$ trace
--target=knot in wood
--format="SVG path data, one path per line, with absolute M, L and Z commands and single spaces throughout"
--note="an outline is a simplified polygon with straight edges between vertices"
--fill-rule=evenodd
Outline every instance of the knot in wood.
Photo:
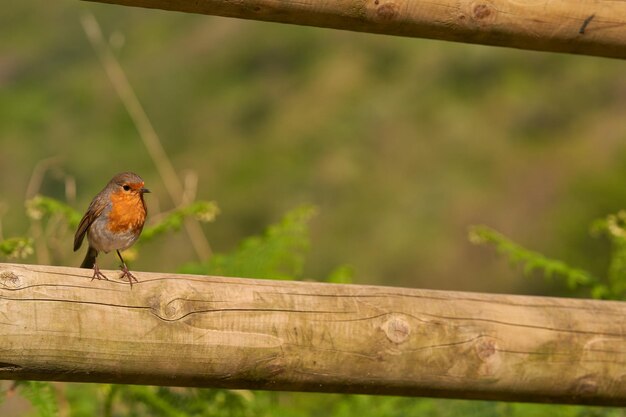
M 172 320 L 176 320 L 180 318 L 184 309 L 184 303 L 179 299 L 175 299 L 168 302 L 163 310 L 166 319 Z
M 482 337 L 475 346 L 475 350 L 479 358 L 483 361 L 487 360 L 497 352 L 497 345 L 495 340 L 487 338 L 482 340 Z
M 390 1 L 378 0 L 374 0 L 375 10 L 374 19 L 378 21 L 390 21 L 394 19 L 398 15 L 399 7 L 396 2 Z
M 479 4 L 477 4 L 473 6 L 473 16 L 475 19 L 479 19 L 479 20 L 487 18 L 492 13 L 490 5 L 483 3 Z
M 575 385 L 574 390 L 574 395 L 586 396 L 595 394 L 598 390 L 598 385 L 595 379 L 591 375 L 587 375 L 578 379 Z
M 411 331 L 409 324 L 405 320 L 400 317 L 392 317 L 381 326 L 382 329 L 389 340 L 394 343 L 398 344 L 402 343 L 406 341 L 410 335 Z
M 11 271 L 4 271 L 0 273 L 0 285 L 7 288 L 19 288 L 21 285 L 21 281 L 20 277 Z
M 496 17 L 497 11 L 494 6 L 490 3 L 486 1 L 476 1 L 469 4 L 469 9 L 467 13 L 475 24 L 485 24 L 494 21 Z
M 171 299 L 169 301 L 156 297 L 151 297 L 148 302 L 154 314 L 160 318 L 167 321 L 174 321 L 180 319 L 187 314 L 184 300 L 179 298 Z

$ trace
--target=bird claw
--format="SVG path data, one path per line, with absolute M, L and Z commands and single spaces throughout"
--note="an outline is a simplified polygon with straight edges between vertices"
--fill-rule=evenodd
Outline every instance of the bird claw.
M 133 280 L 138 283 L 139 282 L 137 278 L 131 273 L 126 265 L 122 265 L 121 269 L 122 273 L 122 274 L 119 279 L 127 278 L 132 289 L 133 281 Z
M 93 279 L 104 280 L 108 280 L 108 279 L 103 273 L 102 274 L 97 266 L 98 265 L 94 265 L 93 271 L 94 271 L 91 281 L 95 280 Z

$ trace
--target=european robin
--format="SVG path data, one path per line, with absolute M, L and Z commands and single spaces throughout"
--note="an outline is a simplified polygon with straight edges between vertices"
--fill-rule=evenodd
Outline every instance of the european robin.
M 127 277 L 132 288 L 133 281 L 138 282 L 137 278 L 130 272 L 120 252 L 129 248 L 136 242 L 142 231 L 147 214 L 143 194 L 151 192 L 144 187 L 144 182 L 137 174 L 130 172 L 124 172 L 113 177 L 102 191 L 95 196 L 80 222 L 74 238 L 74 252 L 79 249 L 86 234 L 89 245 L 87 253 L 80 267 L 85 268 L 93 268 L 94 272 L 92 279 L 109 279 L 99 270 L 96 260 L 99 252 L 107 253 L 115 249 L 122 263 L 121 268 L 122 274 L 120 278 Z

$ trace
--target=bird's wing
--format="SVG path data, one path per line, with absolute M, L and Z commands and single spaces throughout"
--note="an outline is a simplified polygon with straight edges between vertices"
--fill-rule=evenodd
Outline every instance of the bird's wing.
M 78 228 L 75 234 L 74 241 L 74 251 L 77 251 L 81 246 L 86 233 L 93 221 L 101 215 L 106 206 L 105 204 L 102 204 L 100 200 L 94 199 L 90 205 L 87 211 L 80 221 Z

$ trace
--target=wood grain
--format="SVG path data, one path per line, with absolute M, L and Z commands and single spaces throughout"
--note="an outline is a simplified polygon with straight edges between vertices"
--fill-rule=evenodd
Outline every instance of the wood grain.
M 91 270 L 45 266 L 0 264 L 0 379 L 30 379 L 281 390 L 361 393 L 587 404 L 626 405 L 626 302 L 452 292 L 371 286 L 294 282 L 155 273 L 135 273 L 140 282 L 130 289 L 128 284 L 115 279 L 120 271 L 104 271 L 113 281 L 91 281 Z
M 168 0 L 90 0 L 96 2 L 268 21 L 394 35 L 426 38 L 536 50 L 601 56 L 626 59 L 626 0 L 446 0 L 432 1 L 410 0 Z

